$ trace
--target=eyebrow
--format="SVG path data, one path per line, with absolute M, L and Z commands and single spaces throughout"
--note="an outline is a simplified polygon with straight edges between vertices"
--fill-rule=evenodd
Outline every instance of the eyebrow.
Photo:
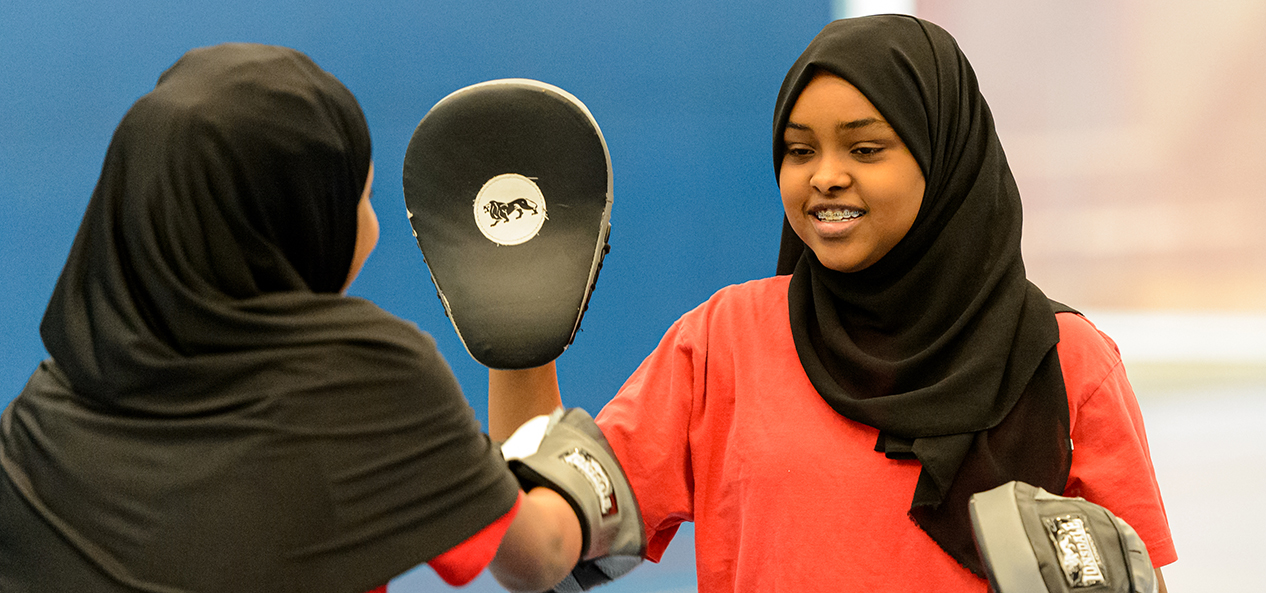
M 883 120 L 878 118 L 864 118 L 840 123 L 835 127 L 839 131 L 852 130 L 867 127 L 873 125 L 881 125 L 891 128 L 890 124 Z M 806 131 L 811 129 L 806 125 L 788 121 L 785 128 Z

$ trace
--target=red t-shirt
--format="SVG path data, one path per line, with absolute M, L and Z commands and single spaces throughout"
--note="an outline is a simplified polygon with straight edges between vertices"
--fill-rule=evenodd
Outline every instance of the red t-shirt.
M 428 565 L 448 584 L 455 587 L 464 586 L 476 578 L 490 563 L 494 557 L 506 532 L 517 514 L 524 495 L 521 491 L 515 504 L 506 514 L 461 543 L 429 561 Z M 384 585 L 367 593 L 387 593 L 388 586 Z
M 891 460 L 873 450 L 878 430 L 838 415 L 816 392 L 799 364 L 788 322 L 787 275 L 725 288 L 674 324 L 657 347 L 597 418 L 628 475 L 640 503 L 650 543 L 647 558 L 657 562 L 682 521 L 694 521 L 699 591 L 894 591 L 985 592 L 988 585 L 948 556 L 906 516 L 921 466 L 914 460 Z M 1059 314 L 1059 353 L 1068 391 L 1075 449 L 1067 494 L 1082 496 L 1111 510 L 1131 524 L 1147 543 L 1154 564 L 1161 567 L 1176 558 L 1146 443 L 1142 420 L 1114 345 L 1079 315 Z
M 515 518 L 525 495 L 520 491 L 518 498 L 510 511 L 471 537 L 428 562 L 445 582 L 456 587 L 465 585 L 478 576 L 492 561 L 506 532 Z

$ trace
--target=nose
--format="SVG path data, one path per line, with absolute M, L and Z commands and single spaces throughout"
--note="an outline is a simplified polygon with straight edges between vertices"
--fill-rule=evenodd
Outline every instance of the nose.
M 847 156 L 837 154 L 836 151 L 823 151 L 818 160 L 818 164 L 810 178 L 810 183 L 818 192 L 828 195 L 847 188 L 851 185 L 853 181 L 848 164 Z

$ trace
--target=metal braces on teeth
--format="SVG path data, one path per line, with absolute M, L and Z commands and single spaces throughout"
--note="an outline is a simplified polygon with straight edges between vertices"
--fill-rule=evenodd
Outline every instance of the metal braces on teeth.
M 863 212 L 853 211 L 821 211 L 816 213 L 815 216 L 820 220 L 826 222 L 836 222 L 856 218 L 861 216 Z

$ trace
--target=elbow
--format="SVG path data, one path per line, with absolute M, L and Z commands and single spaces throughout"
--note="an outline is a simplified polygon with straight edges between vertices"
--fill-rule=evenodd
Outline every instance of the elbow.
M 582 537 L 578 520 L 571 508 L 557 493 L 545 488 L 537 488 L 526 496 L 515 519 L 505 535 L 491 564 L 488 569 L 502 587 L 514 592 L 535 592 L 549 590 L 567 577 L 579 560 Z
M 565 579 L 574 566 L 574 562 L 568 563 L 564 554 L 545 550 L 538 550 L 534 561 L 509 563 L 494 560 L 489 570 L 500 585 L 507 590 L 516 593 L 531 593 L 547 591 Z

